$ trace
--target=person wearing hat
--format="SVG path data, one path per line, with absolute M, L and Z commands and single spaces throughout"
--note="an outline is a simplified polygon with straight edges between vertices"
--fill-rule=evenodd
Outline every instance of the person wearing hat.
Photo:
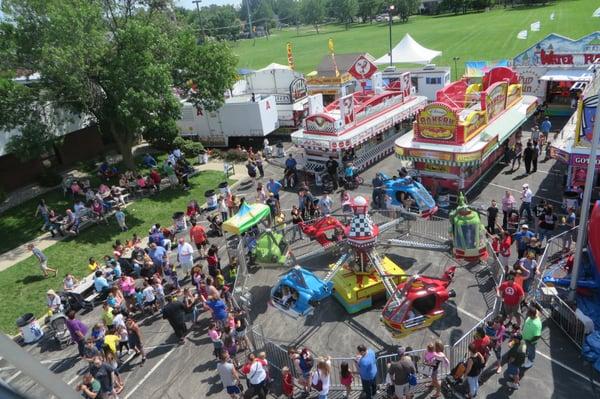
M 521 334 L 517 333 L 511 337 L 509 344 L 510 349 L 506 355 L 508 361 L 507 376 L 511 380 L 507 382 L 507 387 L 518 390 L 520 382 L 520 369 L 524 364 L 526 357 L 526 345 Z
M 47 298 L 48 314 L 51 315 L 55 313 L 58 313 L 63 311 L 63 304 L 62 304 L 60 296 L 58 296 L 54 290 L 50 289 L 47 292 Z
M 400 345 L 397 349 L 398 358 L 399 360 L 388 365 L 388 375 L 392 384 L 394 385 L 394 391 L 396 399 L 412 399 L 411 387 L 409 381 L 409 376 L 416 373 L 414 363 L 409 355 L 407 355 L 404 347 Z
M 536 235 L 529 230 L 529 226 L 527 224 L 523 224 L 520 231 L 514 234 L 514 238 L 517 246 L 517 255 L 518 259 L 523 258 L 527 249 L 528 242 Z
M 521 198 L 520 198 L 522 202 L 519 211 L 519 216 L 523 218 L 523 213 L 526 212 L 528 217 L 528 221 L 533 221 L 532 213 L 532 209 L 531 207 L 533 195 L 532 191 L 529 187 L 529 183 L 525 183 L 522 187 Z

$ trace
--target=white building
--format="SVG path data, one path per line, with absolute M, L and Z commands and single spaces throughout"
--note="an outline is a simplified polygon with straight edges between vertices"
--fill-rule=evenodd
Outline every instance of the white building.
M 422 68 L 414 69 L 400 69 L 393 66 L 387 68 L 383 71 L 382 76 L 384 84 L 388 85 L 400 79 L 403 73 L 410 72 L 412 86 L 416 94 L 420 96 L 425 96 L 430 101 L 435 101 L 437 92 L 449 84 L 451 79 L 449 67 L 437 67 L 433 63 Z

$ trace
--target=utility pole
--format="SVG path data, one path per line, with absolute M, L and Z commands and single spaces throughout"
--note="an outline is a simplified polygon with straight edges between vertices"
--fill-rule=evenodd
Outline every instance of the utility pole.
M 202 0 L 192 0 L 192 4 L 193 3 L 196 5 L 198 17 L 198 23 L 201 37 L 204 38 L 204 33 L 202 27 L 201 19 L 200 4 Z
M 253 32 L 252 19 L 251 15 L 250 10 L 249 0 L 245 0 L 247 13 L 247 17 L 248 21 L 250 38 L 253 38 L 254 36 Z
M 389 48 L 390 66 L 393 66 L 392 45 L 392 12 L 394 11 L 395 7 L 394 5 L 390 5 L 388 10 L 389 20 Z
M 587 240 L 587 229 L 588 217 L 595 173 L 598 148 L 600 137 L 600 103 L 596 104 L 596 111 L 594 123 L 592 141 L 582 202 L 581 209 L 580 220 L 577 237 L 574 262 L 569 289 L 569 299 L 573 300 L 575 296 L 579 272 L 582 261 L 583 247 Z M 598 101 L 600 101 L 600 89 L 597 94 Z M 579 135 L 579 132 L 574 133 Z

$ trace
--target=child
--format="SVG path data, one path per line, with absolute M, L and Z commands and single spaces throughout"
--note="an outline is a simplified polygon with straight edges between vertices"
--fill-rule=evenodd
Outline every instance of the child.
M 215 278 L 215 285 L 218 290 L 220 290 L 223 288 L 224 284 L 224 278 L 220 269 L 217 269 L 216 275 Z
M 93 273 L 98 270 L 99 270 L 99 266 L 94 257 L 90 257 L 89 259 L 88 268 L 91 273 Z
M 169 279 L 174 290 L 176 295 L 178 295 L 181 291 L 181 286 L 180 286 L 176 270 L 174 269 L 172 264 L 171 263 L 167 263 L 164 267 L 164 273 Z
M 109 306 L 114 309 L 116 307 L 117 303 L 116 298 L 115 298 L 113 293 L 111 292 L 110 292 L 107 297 L 106 301 Z
M 340 382 L 346 389 L 346 393 L 345 397 L 349 399 L 351 391 L 351 387 L 353 380 L 353 376 L 349 369 L 349 366 L 347 362 L 342 362 L 340 366 Z
M 122 355 L 122 348 L 126 348 L 128 352 L 128 354 L 131 350 L 129 346 L 129 340 L 127 328 L 125 326 L 121 325 L 118 329 L 119 340 L 118 349 L 120 358 Z
M 91 334 L 91 338 L 92 338 L 97 349 L 100 351 L 102 350 L 104 342 L 105 330 L 104 324 L 100 323 L 98 323 L 93 326 Z
M 507 386 L 515 390 L 519 388 L 520 378 L 520 369 L 524 363 L 526 358 L 526 345 L 520 333 L 512 335 L 512 339 L 509 345 L 510 349 L 507 354 L 508 360 L 507 376 L 513 381 L 507 381 Z
M 120 206 L 118 206 L 116 211 L 115 213 L 115 217 L 120 228 L 123 232 L 128 230 L 128 229 L 125 222 L 125 215 Z
M 217 328 L 217 327 L 216 323 L 212 322 L 211 322 L 209 326 L 208 334 L 213 344 L 214 348 L 214 356 L 217 358 L 221 357 L 220 356 L 220 352 L 223 346 L 223 343 L 221 339 L 221 333 Z
M 135 295 L 136 307 L 139 311 L 143 311 L 143 307 L 144 297 L 142 290 L 139 286 L 138 288 L 137 286 Z
M 157 281 L 155 281 L 153 285 L 155 292 L 156 300 L 158 304 L 158 305 L 161 309 L 164 307 L 165 303 L 165 296 L 164 289 L 161 283 Z
M 289 399 L 293 398 L 294 385 L 293 382 L 293 377 L 291 373 L 289 368 L 285 365 L 282 369 L 282 391 L 283 395 Z
M 503 321 L 501 317 L 497 317 L 492 321 L 490 321 L 486 327 L 486 333 L 491 339 L 490 346 L 495 355 L 496 359 L 495 365 L 496 367 L 496 373 L 500 374 L 502 369 L 502 365 L 501 361 L 502 357 L 501 350 L 502 352 L 502 344 L 504 340 L 506 329 L 503 324 Z
M 115 374 L 115 377 L 113 381 L 114 389 L 117 394 L 123 391 L 124 385 L 120 375 L 118 372 L 118 363 L 114 353 L 108 352 L 105 356 L 106 362 L 116 370 L 114 374 Z

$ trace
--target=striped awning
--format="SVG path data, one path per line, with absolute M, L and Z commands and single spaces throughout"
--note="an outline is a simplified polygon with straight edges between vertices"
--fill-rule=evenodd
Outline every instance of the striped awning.
M 457 162 L 453 160 L 442 160 L 433 158 L 425 157 L 417 157 L 402 155 L 396 155 L 398 159 L 408 161 L 425 163 L 435 165 L 454 166 L 458 167 L 471 166 L 477 166 L 481 163 L 479 159 L 470 161 L 462 162 Z

